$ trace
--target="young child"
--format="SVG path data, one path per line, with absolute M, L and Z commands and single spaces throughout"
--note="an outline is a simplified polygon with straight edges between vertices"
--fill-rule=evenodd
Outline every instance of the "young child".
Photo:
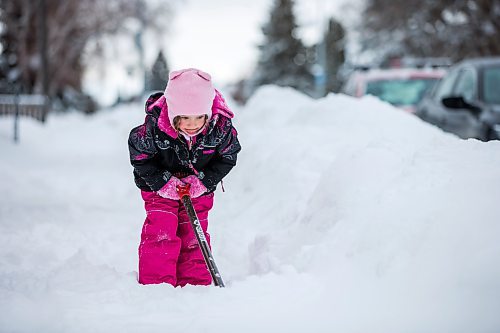
M 231 122 L 233 114 L 226 104 L 222 96 L 213 86 L 209 74 L 197 69 L 190 68 L 171 72 L 165 92 L 151 95 L 146 103 L 146 115 L 144 124 L 132 129 L 128 141 L 131 163 L 134 168 L 135 183 L 141 191 L 147 216 L 143 226 L 139 251 L 139 283 L 146 284 L 168 283 L 174 286 L 197 285 L 209 285 L 212 281 L 185 210 L 177 192 L 177 186 L 190 183 L 190 195 L 208 243 L 211 239 L 207 232 L 208 222 L 208 213 L 213 204 L 214 192 L 218 183 L 225 177 L 236 164 L 237 155 L 241 148 L 237 138 L 237 133 Z

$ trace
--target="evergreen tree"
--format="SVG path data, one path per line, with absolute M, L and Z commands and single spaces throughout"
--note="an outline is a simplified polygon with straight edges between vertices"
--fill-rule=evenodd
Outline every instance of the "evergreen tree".
M 326 92 L 337 92 L 340 90 L 342 83 L 338 74 L 339 68 L 345 63 L 345 30 L 339 22 L 332 18 L 329 21 L 328 29 L 324 37 L 326 56 L 325 68 L 326 78 Z
M 297 38 L 295 17 L 293 11 L 294 0 L 275 0 L 274 5 L 271 11 L 270 20 L 261 28 L 265 37 L 265 42 L 259 47 L 261 52 L 256 71 L 252 81 L 253 89 L 264 84 L 274 84 L 282 86 L 289 86 L 306 93 L 312 93 L 313 89 L 313 76 L 311 72 L 306 49 L 302 42 Z
M 169 70 L 166 59 L 162 51 L 159 51 L 158 55 L 152 67 L 151 71 L 148 75 L 146 86 L 146 91 L 160 91 L 164 90 L 167 84 L 168 80 Z
M 31 93 L 36 79 L 37 70 L 28 66 L 28 62 L 31 58 L 30 53 L 38 53 L 37 37 L 29 32 L 37 28 L 36 14 L 37 6 L 29 2 L 22 6 L 20 2 L 6 1 L 1 0 L 0 3 L 0 21 L 2 25 L 2 29 L 0 29 L 0 40 L 2 51 L 0 55 L 0 93 Z

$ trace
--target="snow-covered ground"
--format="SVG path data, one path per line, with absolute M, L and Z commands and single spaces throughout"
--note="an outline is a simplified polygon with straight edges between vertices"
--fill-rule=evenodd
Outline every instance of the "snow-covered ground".
M 237 109 L 235 122 L 243 148 L 237 166 L 225 181 L 226 193 L 218 192 L 210 223 L 215 258 L 228 288 L 200 287 L 173 288 L 168 285 L 141 286 L 136 282 L 137 250 L 144 214 L 140 195 L 133 183 L 126 142 L 130 129 L 143 121 L 143 106 L 134 104 L 106 111 L 92 117 L 74 114 L 50 117 L 46 126 L 24 118 L 21 122 L 21 144 L 12 144 L 12 118 L 0 118 L 0 310 L 0 332 L 427 332 L 500 332 L 500 142 L 463 141 L 424 123 L 414 117 L 370 97 L 359 100 L 336 94 L 316 101 L 285 88 L 265 87 L 242 109 Z

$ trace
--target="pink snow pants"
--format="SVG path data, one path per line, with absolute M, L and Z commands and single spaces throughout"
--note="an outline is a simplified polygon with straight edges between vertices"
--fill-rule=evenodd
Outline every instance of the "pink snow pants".
M 139 248 L 139 283 L 146 284 L 168 283 L 174 286 L 183 286 L 187 284 L 198 285 L 210 285 L 212 281 L 211 276 L 206 266 L 202 253 L 183 205 L 181 201 L 163 198 L 154 192 L 141 191 L 142 198 L 144 199 L 147 216 L 144 223 L 141 236 L 141 242 Z M 212 208 L 214 194 L 210 193 L 197 198 L 192 198 L 193 204 L 208 242 L 210 243 L 210 236 L 207 232 L 208 222 L 208 212 Z

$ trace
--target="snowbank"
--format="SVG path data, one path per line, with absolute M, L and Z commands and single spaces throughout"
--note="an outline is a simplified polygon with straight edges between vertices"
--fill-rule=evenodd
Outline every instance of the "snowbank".
M 3 154 L 0 166 L 0 191 L 4 193 L 0 207 L 0 331 L 31 332 L 155 332 L 159 330 L 201 332 L 241 332 L 268 331 L 307 332 L 496 332 L 500 331 L 500 210 L 497 203 L 500 196 L 500 142 L 463 141 L 371 97 L 356 100 L 339 94 L 314 101 L 290 89 L 264 86 L 237 115 L 236 123 L 243 148 L 237 167 L 225 180 L 226 193 L 218 192 L 211 220 L 214 254 L 228 288 L 143 286 L 136 284 L 137 248 L 144 213 L 138 192 L 133 184 L 126 143 L 129 130 L 143 120 L 142 106 L 133 105 L 103 112 L 92 119 L 77 115 L 50 118 L 46 127 L 25 119 L 21 123 L 21 144 L 16 146 L 9 141 L 11 123 L 4 118 L 0 124 L 0 147 Z

